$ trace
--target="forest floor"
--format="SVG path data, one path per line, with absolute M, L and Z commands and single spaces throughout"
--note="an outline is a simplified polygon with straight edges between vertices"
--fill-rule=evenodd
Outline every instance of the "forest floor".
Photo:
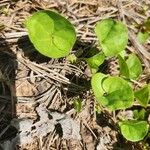
M 101 111 L 94 97 L 90 84 L 91 71 L 84 61 L 75 65 L 69 62 L 67 58 L 55 59 L 47 58 L 36 51 L 28 38 L 27 30 L 24 25 L 24 21 L 36 11 L 45 9 L 57 11 L 68 19 L 75 27 L 77 34 L 77 41 L 71 53 L 75 54 L 77 53 L 81 55 L 85 52 L 98 45 L 97 39 L 94 32 L 95 23 L 103 19 L 110 18 L 123 21 L 129 29 L 129 41 L 126 50 L 137 54 L 142 61 L 143 69 L 143 73 L 135 85 L 135 88 L 149 82 L 150 76 L 150 39 L 144 44 L 140 44 L 135 37 L 139 31 L 138 25 L 142 24 L 150 15 L 150 0 L 60 0 L 0 0 L 0 67 L 1 71 L 0 82 L 0 150 L 13 150 L 17 149 L 24 150 L 108 150 L 150 150 L 150 137 L 140 142 L 129 142 L 123 138 L 115 123 L 116 115 L 118 113 L 126 115 L 130 115 L 131 111 L 125 111 L 121 110 L 115 114 L 105 108 Z M 116 60 L 112 58 L 102 70 L 114 76 L 118 72 Z M 74 100 L 81 100 L 82 106 L 80 113 L 74 108 Z

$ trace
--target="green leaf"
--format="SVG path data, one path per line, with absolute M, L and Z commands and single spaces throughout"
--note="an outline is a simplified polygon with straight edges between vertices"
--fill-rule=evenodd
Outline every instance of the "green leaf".
M 97 100 L 101 103 L 101 101 L 100 101 L 103 96 L 103 95 L 105 92 L 103 88 L 102 87 L 102 81 L 109 76 L 106 75 L 101 73 L 97 73 L 93 75 L 91 81 L 92 88 L 95 96 Z
M 127 65 L 124 59 L 119 55 L 118 54 L 119 64 L 120 70 L 120 74 L 128 78 L 129 78 L 129 70 Z
M 134 95 L 133 91 L 131 87 L 128 83 L 128 82 L 119 77 L 109 77 L 101 73 L 95 73 L 97 74 L 93 75 L 91 82 L 93 91 L 96 98 L 101 104 L 107 107 L 112 110 L 124 109 L 129 107 L 133 105 L 132 104 L 134 100 Z
M 142 67 L 141 62 L 138 57 L 134 54 L 130 54 L 127 60 L 126 61 L 129 71 L 129 78 L 131 79 L 135 79 L 133 80 L 138 79 L 142 72 Z
M 146 110 L 144 109 L 140 109 L 142 110 L 135 110 L 133 111 L 134 117 L 136 120 L 145 120 Z
M 86 61 L 90 67 L 96 69 L 104 62 L 105 58 L 105 56 L 103 52 L 101 52 L 91 57 L 86 59 Z
M 148 104 L 150 99 L 150 83 L 149 85 L 145 85 L 145 86 L 138 90 L 134 93 L 135 97 L 139 102 L 142 106 L 147 107 Z
M 95 32 L 100 42 L 100 44 L 106 56 L 114 56 L 124 50 L 128 42 L 128 31 L 126 26 L 122 23 L 118 21 L 116 21 L 112 19 L 105 19 L 105 20 L 98 22 L 95 28 Z
M 42 54 L 49 57 L 54 58 L 58 58 L 63 57 L 68 55 L 74 44 L 76 40 L 76 35 L 75 30 L 71 23 L 66 19 L 60 15 L 52 11 L 43 10 L 38 12 L 37 12 L 30 17 L 26 22 L 26 26 L 28 30 L 30 40 L 38 51 Z
M 122 135 L 128 140 L 134 142 L 135 142 L 145 139 L 143 138 L 147 135 L 149 126 L 147 122 L 145 121 L 137 121 L 133 120 L 135 121 L 127 121 L 119 122 L 119 127 L 120 125 Z
M 72 55 L 67 56 L 67 60 L 71 62 L 71 63 L 75 63 L 77 60 L 77 56 L 76 58 L 75 54 L 70 54 Z
M 137 36 L 138 41 L 142 44 L 146 42 L 149 37 L 149 33 L 147 32 L 139 32 Z
M 74 102 L 74 107 L 77 112 L 80 112 L 82 108 L 82 103 L 81 99 L 75 99 Z
M 124 60 L 126 53 L 126 51 L 122 51 L 117 55 L 120 55 Z

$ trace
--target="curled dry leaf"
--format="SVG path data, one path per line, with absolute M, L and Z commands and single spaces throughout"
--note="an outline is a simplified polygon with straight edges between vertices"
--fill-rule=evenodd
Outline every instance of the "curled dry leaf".
M 62 138 L 65 139 L 75 139 L 79 140 L 81 139 L 80 134 L 80 125 L 71 118 L 65 114 L 60 113 L 56 112 L 51 112 L 47 110 L 45 106 L 41 105 L 40 105 L 36 108 L 37 114 L 39 117 L 40 118 L 39 121 L 35 122 L 31 119 L 23 118 L 25 119 L 14 119 L 11 121 L 11 125 L 18 129 L 19 133 L 18 134 L 15 138 L 10 141 L 6 141 L 3 145 L 4 149 L 7 147 L 10 147 L 15 148 L 15 145 L 23 145 L 21 146 L 27 145 L 31 143 L 35 140 L 35 137 L 42 137 L 42 138 L 48 134 L 49 133 L 54 131 L 57 124 L 60 124 L 63 132 L 63 134 Z M 50 115 L 51 117 L 51 118 L 49 117 Z

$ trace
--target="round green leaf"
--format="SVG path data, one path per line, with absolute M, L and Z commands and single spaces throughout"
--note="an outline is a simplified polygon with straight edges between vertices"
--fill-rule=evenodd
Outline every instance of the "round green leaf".
M 92 86 L 92 88 L 97 99 L 101 104 L 107 107 L 112 110 L 124 109 L 129 107 L 133 105 L 132 104 L 134 99 L 134 94 L 132 89 L 128 83 L 128 82 L 119 77 L 108 77 L 100 73 L 96 73 L 92 78 L 92 82 L 91 80 Z
M 128 32 L 127 28 L 123 23 L 116 21 L 112 19 L 108 19 L 98 22 L 95 28 L 95 32 L 99 40 L 103 50 L 106 56 L 114 56 L 124 50 L 128 42 Z
M 150 83 L 149 85 L 145 85 L 145 86 L 138 90 L 134 93 L 135 97 L 139 102 L 142 106 L 147 107 L 148 104 L 150 99 Z
M 130 79 L 134 79 L 134 80 L 138 78 L 142 72 L 142 67 L 141 62 L 138 57 L 134 54 L 130 54 L 127 60 L 126 61 L 127 67 L 128 65 L 129 73 L 129 77 Z
M 71 23 L 66 19 L 60 15 L 52 11 L 43 10 L 38 12 L 37 12 L 30 17 L 26 22 L 26 26 L 28 30 L 29 36 L 30 39 L 36 49 L 42 54 L 49 57 L 54 58 L 58 58 L 63 57 L 69 54 L 70 51 L 74 44 L 76 39 L 76 35 L 75 30 Z
M 119 127 L 120 125 L 122 135 L 128 140 L 133 142 L 137 142 L 138 141 L 143 140 L 143 138 L 147 135 L 149 126 L 147 122 L 145 121 L 122 121 L 124 122 L 119 122 Z
M 91 57 L 86 59 L 86 61 L 91 68 L 95 68 L 96 69 L 104 62 L 105 58 L 105 57 L 104 53 L 101 52 Z

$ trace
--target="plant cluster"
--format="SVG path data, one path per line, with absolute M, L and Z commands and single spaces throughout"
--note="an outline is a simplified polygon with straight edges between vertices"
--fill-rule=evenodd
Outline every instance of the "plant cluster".
M 96 23 L 95 32 L 102 50 L 95 54 L 94 56 L 84 59 L 90 67 L 93 73 L 91 81 L 92 89 L 98 103 L 104 107 L 106 107 L 112 111 L 123 109 L 124 110 L 132 107 L 135 100 L 138 101 L 143 109 L 139 111 L 135 109 L 134 112 L 134 118 L 131 120 L 123 118 L 119 119 L 117 123 L 120 128 L 122 134 L 127 140 L 135 142 L 141 140 L 148 134 L 149 130 L 149 125 L 146 119 L 146 107 L 148 106 L 150 98 L 150 85 L 147 84 L 135 91 L 133 89 L 133 83 L 139 78 L 142 73 L 142 65 L 140 59 L 133 53 L 126 55 L 125 49 L 127 45 L 128 41 L 128 29 L 122 22 L 111 19 L 106 19 Z M 76 40 L 76 33 L 74 28 L 72 24 L 66 19 L 62 16 L 52 11 L 43 10 L 35 13 L 26 21 L 26 26 L 28 30 L 30 39 L 33 44 L 38 51 L 42 54 L 51 58 L 58 58 L 68 56 Z M 115 76 L 111 76 L 107 74 L 104 74 L 98 71 L 99 66 L 103 64 L 105 60 L 110 58 L 114 57 L 118 60 L 119 68 L 119 74 Z M 77 107 L 78 111 L 81 109 L 81 103 L 78 99 L 75 104 L 79 105 L 80 108 Z M 70 59 L 76 59 L 74 55 L 70 55 Z M 139 39 L 141 40 L 141 35 L 138 35 Z M 146 28 L 149 29 L 150 25 Z M 147 25 L 145 22 L 145 26 Z

